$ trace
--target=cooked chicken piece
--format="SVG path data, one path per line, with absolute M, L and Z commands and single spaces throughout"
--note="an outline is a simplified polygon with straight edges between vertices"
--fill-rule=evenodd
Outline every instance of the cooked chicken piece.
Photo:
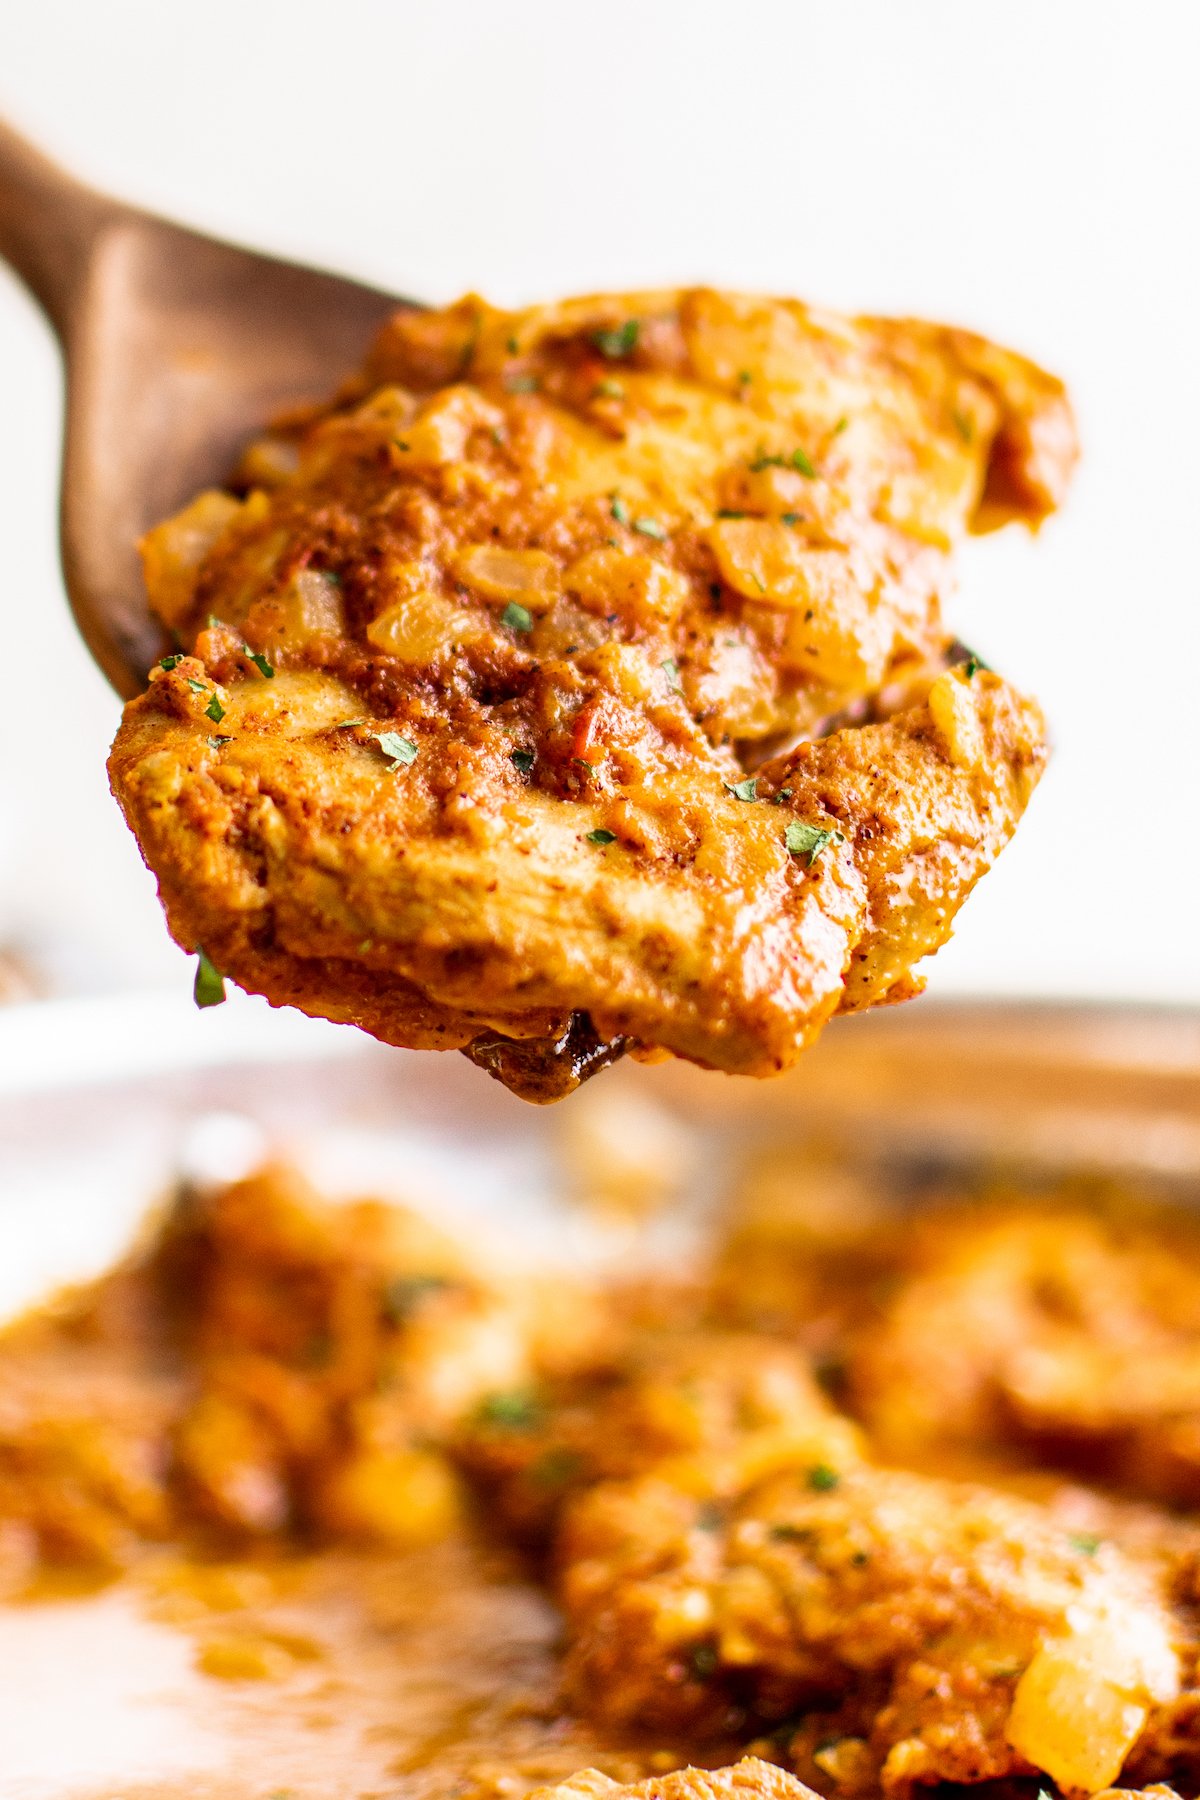
M 749 1756 L 731 1766 L 714 1770 L 688 1767 L 625 1785 L 594 1769 L 584 1769 L 564 1782 L 535 1790 L 527 1800 L 817 1800 L 812 1791 L 776 1765 Z
M 560 1547 L 562 1597 L 569 1627 L 568 1683 L 575 1700 L 611 1726 L 679 1727 L 716 1736 L 743 1721 L 775 1724 L 798 1712 L 846 1705 L 862 1721 L 858 1755 L 887 1794 L 906 1794 L 916 1783 L 981 1781 L 1041 1771 L 1065 1788 L 1093 1790 L 1115 1780 L 1154 1703 L 1170 1701 L 1180 1689 L 1175 1621 L 1151 1574 L 1109 1545 L 1079 1545 L 1041 1507 L 987 1490 L 841 1461 L 774 1477 L 747 1495 L 715 1525 L 694 1496 L 656 1476 L 595 1488 L 568 1511 Z
M 536 1287 L 504 1289 L 481 1279 L 447 1240 L 412 1214 L 371 1201 L 331 1208 L 293 1170 L 275 1168 L 183 1204 L 168 1229 L 153 1265 L 194 1375 L 190 1400 L 173 1428 L 173 1468 L 186 1511 L 236 1533 L 270 1533 L 296 1525 L 330 1535 L 408 1543 L 442 1535 L 458 1517 L 457 1482 L 435 1443 L 497 1386 L 519 1387 L 536 1378 L 542 1297 Z M 581 1297 L 575 1332 L 586 1334 L 594 1309 Z M 562 1324 L 562 1311 L 550 1308 L 547 1319 Z
M 149 1380 L 134 1380 L 89 1346 L 67 1355 L 43 1354 L 16 1338 L 0 1359 L 0 1590 L 21 1584 L 42 1563 L 72 1563 L 108 1570 L 119 1565 L 133 1540 L 164 1536 L 173 1521 L 168 1493 L 165 1437 L 171 1414 L 170 1397 Z
M 746 1335 L 696 1332 L 677 1337 L 655 1334 L 637 1339 L 617 1367 L 583 1382 L 570 1382 L 535 1393 L 490 1395 L 458 1440 L 458 1455 L 487 1496 L 489 1507 L 526 1542 L 543 1543 L 566 1500 L 597 1481 L 654 1470 L 692 1494 L 713 1499 L 736 1494 L 774 1470 L 802 1464 L 833 1445 L 841 1455 L 854 1456 L 859 1436 L 850 1421 L 837 1418 L 814 1382 L 805 1359 L 788 1345 Z
M 916 1223 L 908 1238 L 905 1278 L 851 1358 L 855 1401 L 879 1442 L 894 1454 L 912 1456 L 936 1444 L 1021 1445 L 1044 1460 L 1080 1470 L 1136 1495 L 1193 1505 L 1200 1501 L 1200 1235 L 1175 1211 L 1170 1228 L 1127 1207 L 1110 1218 L 1092 1208 L 1051 1204 L 1037 1212 L 1019 1202 L 934 1214 Z
M 946 940 L 957 908 L 1011 834 L 1042 767 L 1045 737 L 1038 709 L 953 646 L 939 615 L 952 547 L 965 531 L 1020 517 L 1035 525 L 1058 502 L 1075 454 L 1070 415 L 1059 384 L 1021 359 L 966 334 L 908 322 L 840 319 L 798 305 L 698 291 L 595 299 L 508 315 L 472 299 L 437 313 L 400 312 L 336 407 L 288 425 L 246 458 L 247 497 L 209 492 L 145 541 L 150 600 L 189 654 L 170 658 L 127 713 L 110 761 L 114 789 L 157 877 L 172 933 L 249 988 L 405 1045 L 463 1049 L 521 1093 L 552 1098 L 626 1048 L 663 1049 L 712 1067 L 765 1076 L 791 1064 L 832 1013 L 915 992 L 911 966 Z

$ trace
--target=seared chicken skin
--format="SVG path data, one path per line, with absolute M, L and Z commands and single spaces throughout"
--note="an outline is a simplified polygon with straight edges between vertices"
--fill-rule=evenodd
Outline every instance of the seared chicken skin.
M 563 1782 L 534 1790 L 527 1800 L 818 1800 L 818 1796 L 782 1769 L 755 1757 L 747 1757 L 733 1765 L 719 1769 L 685 1768 L 625 1785 L 595 1769 L 582 1769 Z
M 113 786 L 157 879 L 173 935 L 248 988 L 410 1046 L 465 1049 L 519 1092 L 550 1098 L 623 1049 L 669 1052 L 729 1072 L 765 1075 L 787 1068 L 833 1014 L 916 992 L 912 966 L 947 939 L 956 909 L 1012 833 L 1045 761 L 1039 709 L 954 646 L 940 612 L 960 536 L 1017 517 L 1035 526 L 1059 501 L 1075 455 L 1070 414 L 1058 382 L 970 334 L 910 322 L 842 319 L 790 303 L 696 291 L 588 299 L 510 314 L 472 298 L 439 312 L 399 312 L 336 405 L 285 426 L 245 456 L 241 498 L 211 491 L 150 535 L 143 548 L 151 602 L 182 644 L 127 712 L 110 760 Z

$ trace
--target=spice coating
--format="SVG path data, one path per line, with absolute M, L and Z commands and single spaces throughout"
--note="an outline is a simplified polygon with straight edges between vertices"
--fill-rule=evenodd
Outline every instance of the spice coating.
M 553 1097 L 583 1071 L 562 1046 L 576 1035 L 760 1076 L 789 1067 L 832 1014 L 917 992 L 911 966 L 948 937 L 955 911 L 1013 830 L 1045 761 L 1038 708 L 956 648 L 941 616 L 953 549 L 963 534 L 1019 518 L 1034 526 L 1059 502 L 1075 456 L 1071 418 L 1060 385 L 1024 360 L 965 333 L 908 321 L 850 320 L 786 302 L 698 290 L 594 298 L 507 314 L 471 297 L 439 312 L 400 311 L 335 404 L 286 421 L 245 455 L 235 493 L 207 492 L 143 545 L 150 601 L 182 643 L 127 711 L 110 763 L 114 789 L 156 875 L 173 935 L 248 988 L 418 1048 L 524 1041 L 540 1049 L 478 1059 L 532 1097 Z

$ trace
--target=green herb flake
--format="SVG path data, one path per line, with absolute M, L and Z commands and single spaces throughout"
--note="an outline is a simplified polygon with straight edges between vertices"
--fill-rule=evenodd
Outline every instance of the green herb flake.
M 514 373 L 504 378 L 504 386 L 507 392 L 514 394 L 530 394 L 538 391 L 540 383 L 538 375 L 530 373 Z
M 222 1004 L 226 998 L 224 979 L 202 947 L 196 946 L 197 963 L 193 988 L 193 996 L 196 1007 L 203 1009 Z
M 840 435 L 848 428 L 849 420 L 847 416 L 843 415 L 838 420 L 833 427 L 832 434 L 835 437 Z
M 743 511 L 734 509 L 722 508 L 717 511 L 716 516 L 719 519 L 743 519 L 748 515 Z
M 514 355 L 518 354 L 519 348 L 518 338 L 514 335 L 510 335 L 506 342 L 506 349 L 509 354 Z
M 792 821 L 786 828 L 784 841 L 788 851 L 795 856 L 807 855 L 810 868 L 831 844 L 837 845 L 845 842 L 845 836 L 840 830 L 810 825 L 799 821 Z
M 642 516 L 633 520 L 632 529 L 640 534 L 658 541 L 664 540 L 667 535 L 665 528 L 654 518 Z
M 530 1430 L 540 1421 L 541 1409 L 535 1397 L 527 1390 L 497 1391 L 483 1398 L 477 1410 L 477 1417 L 483 1423 L 510 1430 Z
M 773 804 L 777 805 L 782 805 L 792 798 L 793 790 L 789 788 L 782 788 L 773 798 Z
M 737 379 L 739 385 L 744 386 L 750 385 L 753 380 L 753 373 L 749 370 L 744 369 L 738 372 Z
M 625 391 L 623 384 L 614 378 L 605 378 L 596 385 L 592 392 L 592 398 L 604 398 L 619 399 L 624 397 Z
M 619 494 L 614 493 L 611 497 L 610 513 L 613 519 L 621 525 L 626 526 L 631 522 L 628 507 Z
M 797 447 L 792 453 L 789 460 L 792 467 L 809 479 L 815 479 L 817 472 L 811 460 L 804 450 Z
M 591 340 L 597 350 L 609 360 L 618 360 L 629 357 L 637 346 L 640 328 L 639 321 L 635 318 L 625 321 L 619 328 L 599 330 L 594 333 Z
M 668 685 L 672 691 L 681 695 L 683 691 L 680 679 L 679 663 L 672 657 L 663 660 L 659 666 L 666 676 Z
M 395 1277 L 386 1283 L 382 1298 L 382 1308 L 385 1319 L 393 1325 L 401 1325 L 407 1322 L 428 1297 L 453 1285 L 447 1277 L 429 1274 L 416 1274 Z
M 213 723 L 220 723 L 225 715 L 225 709 L 217 695 L 214 691 L 205 710 L 205 714 Z
M 583 1472 L 585 1462 L 579 1453 L 565 1446 L 552 1446 L 534 1461 L 529 1470 L 530 1477 L 540 1487 L 551 1490 L 562 1488 Z
M 158 667 L 165 672 L 169 672 L 177 668 L 182 660 L 182 653 L 175 653 L 164 657 L 159 662 Z
M 616 833 L 606 828 L 600 827 L 586 833 L 586 840 L 593 845 L 604 846 L 613 843 L 616 839 Z
M 955 428 L 964 443 L 970 445 L 974 440 L 975 432 L 973 422 L 970 417 L 957 408 L 952 411 L 952 416 Z
M 1101 1546 L 1102 1540 L 1100 1536 L 1089 1532 L 1074 1532 L 1068 1534 L 1067 1541 L 1071 1548 L 1083 1556 L 1091 1557 L 1095 1555 Z
M 354 718 L 347 718 L 336 722 L 330 729 L 336 730 L 351 729 L 366 724 L 366 719 L 362 717 L 356 717 Z
M 418 754 L 418 747 L 413 741 L 394 732 L 386 732 L 372 734 L 384 756 L 389 759 L 388 772 L 393 773 L 402 767 L 410 766 L 416 759 Z
M 757 800 L 757 777 L 751 776 L 736 784 L 724 784 L 726 792 L 738 801 L 745 802 L 752 802 Z
M 209 735 L 206 740 L 209 747 L 218 751 L 233 741 L 232 736 L 220 735 Z
M 964 668 L 964 672 L 967 680 L 973 679 L 983 665 L 981 663 L 978 657 L 972 654 L 966 661 Z
M 528 775 L 532 770 L 536 760 L 536 755 L 534 751 L 521 749 L 514 749 L 510 755 L 510 760 L 521 775 Z
M 266 656 L 261 653 L 252 651 L 248 647 L 244 647 L 244 653 L 248 659 L 265 679 L 274 679 L 275 669 Z
M 209 691 L 206 684 L 202 681 L 194 678 L 188 677 L 187 684 L 192 691 L 198 693 L 205 693 Z
M 785 525 L 794 526 L 801 522 L 804 516 L 799 513 L 794 511 L 788 511 L 781 515 L 782 521 Z
M 501 623 L 517 633 L 526 634 L 533 630 L 533 616 L 529 610 L 514 601 L 508 603 L 501 616 Z
M 807 1485 L 813 1492 L 829 1492 L 835 1490 L 840 1484 L 840 1475 L 828 1465 L 818 1464 L 810 1468 L 807 1474 Z
M 693 1678 L 699 1681 L 704 1681 L 712 1677 L 719 1665 L 718 1651 L 712 1644 L 700 1644 L 693 1647 L 688 1656 L 688 1667 Z

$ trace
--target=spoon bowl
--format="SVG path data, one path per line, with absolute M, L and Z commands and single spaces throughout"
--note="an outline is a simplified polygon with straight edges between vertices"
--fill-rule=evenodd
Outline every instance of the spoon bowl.
M 81 186 L 0 121 L 0 251 L 38 299 L 60 339 L 66 367 L 66 409 L 61 514 L 62 561 L 69 600 L 82 635 L 109 681 L 125 699 L 143 690 L 150 665 L 163 653 L 163 634 L 147 606 L 136 547 L 140 535 L 203 488 L 225 480 L 246 440 L 276 412 L 330 392 L 360 360 L 375 330 L 401 302 L 376 288 L 220 242 Z

